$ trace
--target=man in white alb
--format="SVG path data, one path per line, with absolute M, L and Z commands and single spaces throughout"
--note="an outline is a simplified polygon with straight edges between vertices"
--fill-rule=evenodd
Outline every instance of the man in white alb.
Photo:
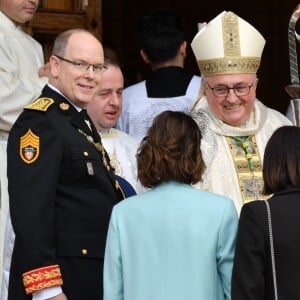
M 136 155 L 139 144 L 136 140 L 127 134 L 114 128 L 113 128 L 122 110 L 122 96 L 124 81 L 123 75 L 121 70 L 117 63 L 108 58 L 105 58 L 105 65 L 107 69 L 103 72 L 100 88 L 100 90 L 87 106 L 87 110 L 101 137 L 102 143 L 110 158 L 110 161 L 115 170 L 115 174 L 127 180 L 134 189 L 136 193 L 140 193 L 145 190 L 141 185 L 137 178 L 137 174 Z
M 0 287 L 2 281 L 3 259 L 3 255 L 5 258 L 4 239 L 6 224 L 8 222 L 9 231 L 11 232 L 10 220 L 7 221 L 9 206 L 7 187 L 6 163 L 6 149 L 8 134 L 13 124 L 25 106 L 39 95 L 47 80 L 48 65 L 44 66 L 44 59 L 41 45 L 31 37 L 23 31 L 21 26 L 32 19 L 38 7 L 39 0 L 0 0 L 0 103 L 0 201 Z M 5 243 L 5 248 L 11 248 L 13 243 L 8 234 L 8 239 Z M 6 299 L 7 290 L 1 288 L 0 293 L 2 299 Z
M 184 63 L 186 55 L 187 43 L 184 38 L 184 23 L 182 18 L 167 11 L 158 10 L 147 16 L 142 17 L 139 30 L 140 34 L 141 48 L 140 53 L 145 63 L 149 64 L 153 72 L 147 79 L 124 89 L 123 96 L 123 110 L 117 123 L 116 127 L 132 136 L 139 141 L 144 137 L 153 120 L 160 112 L 168 110 L 188 112 L 197 97 L 200 86 L 201 79 L 200 77 L 189 73 L 184 70 Z

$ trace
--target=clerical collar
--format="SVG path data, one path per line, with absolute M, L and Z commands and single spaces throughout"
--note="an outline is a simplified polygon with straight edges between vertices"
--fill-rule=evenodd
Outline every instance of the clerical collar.
M 254 109 L 250 116 L 250 118 L 242 125 L 237 127 L 242 128 L 246 128 L 250 126 L 250 127 L 254 125 L 255 125 L 256 121 L 255 114 L 255 110 Z
M 219 124 L 219 126 L 222 126 L 223 124 L 234 127 L 242 129 L 245 129 L 255 125 L 256 123 L 255 110 L 253 110 L 253 112 L 251 114 L 249 119 L 243 124 L 239 126 L 230 125 L 224 122 L 218 118 L 216 116 L 215 118 Z
M 97 130 L 99 133 L 104 134 L 110 134 L 111 133 L 111 129 L 113 128 L 108 128 L 110 129 L 98 130 Z

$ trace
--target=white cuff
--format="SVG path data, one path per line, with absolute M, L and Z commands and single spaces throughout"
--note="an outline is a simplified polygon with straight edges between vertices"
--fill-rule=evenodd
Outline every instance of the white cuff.
M 54 287 L 46 288 L 39 291 L 33 294 L 32 299 L 33 300 L 45 300 L 58 295 L 62 293 L 63 292 L 61 286 L 56 286 Z

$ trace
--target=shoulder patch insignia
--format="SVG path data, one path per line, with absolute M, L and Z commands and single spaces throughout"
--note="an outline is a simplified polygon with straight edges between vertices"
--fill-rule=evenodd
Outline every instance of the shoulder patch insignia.
M 47 111 L 50 106 L 54 103 L 54 100 L 50 98 L 47 98 L 43 97 L 38 99 L 32 103 L 31 103 L 25 107 L 27 109 L 43 111 Z
M 26 164 L 30 164 L 36 161 L 39 156 L 40 146 L 40 138 L 31 131 L 29 128 L 25 135 L 23 135 L 20 139 L 20 150 L 19 148 L 20 157 Z

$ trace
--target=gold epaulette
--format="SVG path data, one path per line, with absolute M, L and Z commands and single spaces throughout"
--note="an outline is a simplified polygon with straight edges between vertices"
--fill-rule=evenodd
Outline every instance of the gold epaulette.
M 44 98 L 40 98 L 26 106 L 25 109 L 28 109 L 42 111 L 47 111 L 50 106 L 54 103 L 54 100 L 50 98 L 48 98 L 42 97 Z
M 63 283 L 60 269 L 58 265 L 54 265 L 50 266 L 44 267 L 27 272 L 23 274 L 23 282 L 25 287 L 25 291 L 27 295 L 34 293 L 45 288 L 47 288 L 57 286 L 61 286 Z

